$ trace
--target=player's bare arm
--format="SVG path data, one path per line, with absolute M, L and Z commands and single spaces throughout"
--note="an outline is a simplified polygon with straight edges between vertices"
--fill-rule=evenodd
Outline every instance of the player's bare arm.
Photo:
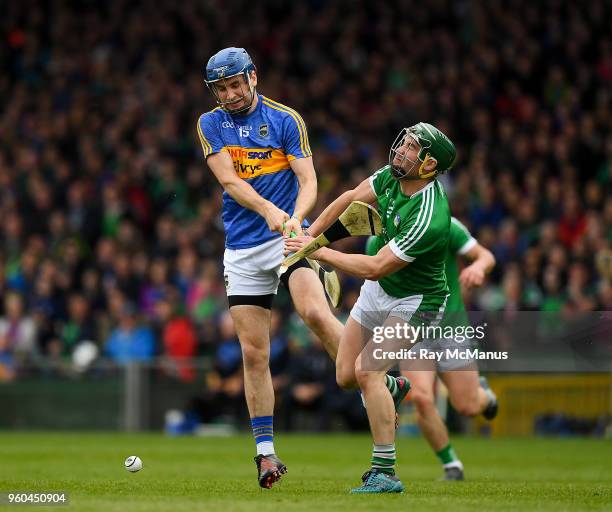
M 368 178 L 353 189 L 347 191 L 342 194 L 329 205 L 312 224 L 308 231 L 311 235 L 315 237 L 321 233 L 331 225 L 353 201 L 361 201 L 371 205 L 377 200 Z
M 327 263 L 348 274 L 361 278 L 371 280 L 378 280 L 401 269 L 409 263 L 395 256 L 389 247 L 385 246 L 374 256 L 370 256 L 359 254 L 348 254 L 327 248 L 322 248 L 313 253 L 311 257 L 325 263 Z M 286 241 L 286 249 L 292 252 L 297 252 L 301 247 L 309 242 L 313 238 L 304 236 L 291 239 Z
M 467 288 L 482 286 L 485 277 L 493 268 L 495 264 L 495 257 L 490 251 L 478 243 L 463 255 L 472 262 L 470 265 L 463 269 L 459 278 L 460 283 Z
M 254 211 L 261 215 L 266 221 L 268 226 L 271 231 L 276 231 L 282 234 L 283 230 L 283 224 L 289 219 L 289 215 L 269 201 L 260 196 L 251 185 L 237 176 L 232 163 L 231 156 L 225 150 L 211 155 L 207 159 L 207 164 L 221 185 L 228 194 L 241 205 Z
M 301 223 L 315 205 L 317 196 L 317 180 L 312 157 L 291 160 L 290 165 L 297 178 L 299 186 L 299 191 L 297 196 L 295 209 L 293 215 L 285 224 L 285 228 L 284 232 L 285 236 L 289 236 L 292 232 L 301 234 Z

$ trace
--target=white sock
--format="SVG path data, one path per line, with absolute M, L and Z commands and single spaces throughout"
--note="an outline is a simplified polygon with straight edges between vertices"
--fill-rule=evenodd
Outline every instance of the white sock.
M 273 454 L 275 453 L 274 444 L 272 441 L 265 441 L 256 444 L 257 451 L 257 455 L 268 455 Z
M 444 469 L 455 468 L 459 468 L 460 470 L 464 470 L 462 462 L 460 460 L 456 460 L 446 464 L 443 464 Z

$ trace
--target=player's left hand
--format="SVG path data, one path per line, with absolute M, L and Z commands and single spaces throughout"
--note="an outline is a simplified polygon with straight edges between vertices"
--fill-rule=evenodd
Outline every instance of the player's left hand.
M 284 255 L 286 256 L 291 253 L 294 253 L 298 251 L 312 240 L 313 240 L 313 237 L 303 235 L 291 238 L 286 238 L 285 241 Z
M 460 284 L 465 287 L 469 289 L 469 288 L 482 286 L 484 282 L 485 277 L 485 273 L 483 269 L 476 265 L 472 264 L 465 268 L 461 273 L 459 277 Z
M 299 237 L 302 233 L 302 229 L 300 221 L 296 217 L 292 217 L 283 224 L 283 236 L 288 239 L 291 235 L 293 233 Z

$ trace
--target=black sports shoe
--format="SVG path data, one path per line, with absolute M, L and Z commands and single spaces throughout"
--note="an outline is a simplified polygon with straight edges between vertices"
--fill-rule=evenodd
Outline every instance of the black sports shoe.
M 497 398 L 494 392 L 490 388 L 487 381 L 486 377 L 482 376 L 479 378 L 480 386 L 482 387 L 489 398 L 489 403 L 482 413 L 483 417 L 488 420 L 492 420 L 497 416 L 499 407 Z
M 464 473 L 462 468 L 458 467 L 450 467 L 444 469 L 444 475 L 443 480 L 448 481 L 464 481 Z
M 267 455 L 259 455 L 254 458 L 258 471 L 258 482 L 261 487 L 267 489 L 271 489 L 273 484 L 279 480 L 280 480 L 281 476 L 287 472 L 287 468 L 274 453 Z

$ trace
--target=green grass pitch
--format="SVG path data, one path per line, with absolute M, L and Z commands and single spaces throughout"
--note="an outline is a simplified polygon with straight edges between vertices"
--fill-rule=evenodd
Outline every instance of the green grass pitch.
M 440 466 L 422 439 L 402 438 L 398 441 L 398 473 L 407 488 L 403 495 L 353 496 L 347 494 L 349 488 L 359 483 L 362 472 L 368 468 L 371 442 L 367 435 L 277 435 L 275 442 L 278 452 L 289 467 L 289 473 L 270 491 L 260 490 L 256 484 L 253 441 L 248 435 L 228 438 L 169 438 L 162 435 L 1 433 L 0 438 L 0 492 L 61 490 L 69 493 L 69 507 L 52 507 L 56 510 L 95 511 L 168 511 L 172 512 L 191 511 L 351 511 L 393 510 L 404 511 L 519 510 L 538 511 L 612 510 L 612 442 L 603 440 L 581 440 L 515 439 L 493 440 L 470 438 L 455 439 L 454 445 L 466 467 L 466 481 L 446 483 L 437 480 L 441 475 Z M 132 454 L 140 455 L 145 466 L 140 473 L 130 474 L 123 467 L 123 459 Z M 44 510 L 50 507 L 17 506 L 17 510 Z M 0 506 L 11 511 L 15 506 Z

